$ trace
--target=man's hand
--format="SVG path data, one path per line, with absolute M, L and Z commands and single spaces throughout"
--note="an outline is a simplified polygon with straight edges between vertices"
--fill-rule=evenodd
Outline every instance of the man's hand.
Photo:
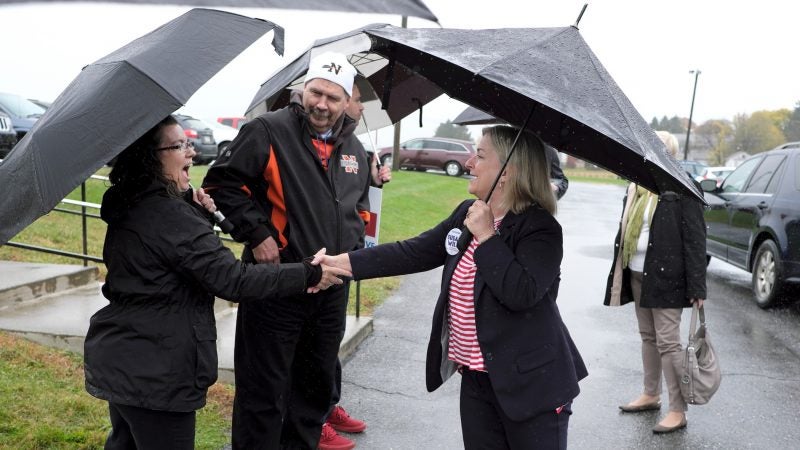
M 324 255 L 326 250 L 327 249 L 323 248 L 315 254 L 311 264 L 316 265 L 321 264 L 321 266 L 323 271 L 321 281 L 315 286 L 307 288 L 307 293 L 315 293 L 335 285 L 344 284 L 342 277 L 351 277 L 352 275 L 350 271 L 343 268 L 332 266 L 322 262 L 330 257 Z M 344 254 L 345 258 L 348 255 Z
M 270 236 L 252 249 L 255 258 L 258 263 L 278 264 L 280 262 L 279 249 L 274 239 Z

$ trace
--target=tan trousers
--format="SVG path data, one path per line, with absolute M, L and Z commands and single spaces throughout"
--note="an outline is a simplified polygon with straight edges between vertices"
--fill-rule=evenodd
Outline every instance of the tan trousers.
M 631 271 L 631 285 L 642 344 L 642 357 L 644 376 L 644 393 L 651 396 L 660 396 L 662 388 L 661 381 L 662 371 L 669 396 L 669 411 L 684 412 L 687 408 L 680 391 L 680 373 L 678 369 L 681 365 L 683 360 L 682 346 L 680 340 L 680 324 L 683 308 L 644 308 L 640 307 L 642 281 L 642 272 Z

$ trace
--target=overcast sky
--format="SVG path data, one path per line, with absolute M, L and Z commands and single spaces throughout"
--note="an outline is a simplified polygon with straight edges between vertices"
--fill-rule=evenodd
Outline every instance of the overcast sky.
M 648 122 L 655 116 L 689 116 L 694 77 L 689 70 L 700 69 L 694 112 L 695 123 L 714 118 L 731 119 L 734 115 L 766 109 L 793 108 L 800 99 L 796 50 L 797 19 L 800 15 L 800 2 L 785 0 L 742 1 L 698 0 L 643 1 L 639 0 L 598 0 L 591 2 L 579 25 L 582 35 L 625 94 Z M 0 6 L 3 50 L 0 67 L 0 92 L 14 93 L 52 102 L 83 67 L 190 9 L 174 6 L 132 6 L 109 3 L 31 3 L 12 6 Z M 307 48 L 316 39 L 338 34 L 370 23 L 383 22 L 400 25 L 399 16 L 336 13 L 270 9 L 219 8 L 276 22 L 286 29 L 286 57 L 276 56 L 269 45 L 272 33 L 258 41 L 197 92 L 183 110 L 200 118 L 241 115 L 264 80 Z M 555 27 L 573 24 L 584 2 L 572 0 L 422 0 L 439 18 L 442 26 L 452 28 Z M 431 135 L 438 124 L 457 115 L 465 105 L 443 98 L 424 108 L 425 127 L 419 129 L 416 114 L 404 121 L 402 139 Z M 378 132 L 378 145 L 389 145 L 392 137 L 388 129 Z M 410 17 L 408 27 L 432 27 L 434 23 Z

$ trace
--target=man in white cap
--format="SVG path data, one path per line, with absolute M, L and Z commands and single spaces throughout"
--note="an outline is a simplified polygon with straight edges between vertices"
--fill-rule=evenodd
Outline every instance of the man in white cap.
M 219 208 L 235 226 L 231 237 L 245 244 L 242 260 L 266 264 L 303 260 L 324 246 L 331 255 L 345 252 L 361 246 L 369 212 L 368 193 L 370 173 L 368 161 L 361 145 L 351 131 L 355 124 L 344 113 L 351 95 L 355 70 L 344 55 L 327 52 L 311 59 L 302 97 L 283 109 L 265 114 L 247 123 L 224 155 L 210 168 L 203 184 Z M 330 406 L 338 350 L 345 328 L 347 289 L 343 285 L 313 294 L 300 293 L 289 298 L 272 299 L 238 308 L 234 362 L 236 389 L 233 415 L 232 442 L 234 449 L 318 448 L 324 418 Z M 334 450 L 353 448 L 353 442 L 343 438 L 325 447 Z

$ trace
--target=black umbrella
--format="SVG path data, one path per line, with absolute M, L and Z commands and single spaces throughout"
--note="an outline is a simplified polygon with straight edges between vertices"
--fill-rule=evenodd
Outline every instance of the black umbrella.
M 453 120 L 453 124 L 462 125 L 473 125 L 490 124 L 502 122 L 496 118 L 473 107 L 469 106 Z
M 437 22 L 437 18 L 421 0 L 280 0 L 110 0 L 117 3 L 148 4 L 162 4 L 185 5 L 208 7 L 221 6 L 275 8 L 366 13 L 393 14 L 417 17 Z M 69 0 L 0 0 L 0 4 L 27 3 L 46 3 L 54 1 L 63 2 Z M 109 2 L 109 0 L 88 0 L 97 2 Z M 75 1 L 86 2 L 87 0 L 72 0 Z
M 280 55 L 283 51 L 283 29 L 274 23 L 215 10 L 193 9 L 86 67 L 58 97 L 30 131 L 0 165 L 0 177 L 3 194 L 0 198 L 0 245 L 5 243 L 22 229 L 50 210 L 77 186 L 159 121 L 186 103 L 190 96 L 236 56 L 271 29 L 275 32 L 272 45 Z
M 362 82 L 357 82 L 362 96 L 363 112 L 363 121 L 356 130 L 357 135 L 367 131 L 364 122 L 373 130 L 394 124 L 444 93 L 440 87 L 415 73 L 412 69 L 402 64 L 396 64 L 390 76 L 387 60 L 379 54 L 370 52 L 371 42 L 365 31 L 380 29 L 389 26 L 384 24 L 373 24 L 334 37 L 317 40 L 310 48 L 282 69 L 271 75 L 267 81 L 263 83 L 247 110 L 246 115 L 250 118 L 288 105 L 292 89 L 302 89 L 303 81 L 311 59 L 317 55 L 330 50 L 346 54 L 349 60 L 364 78 Z M 381 98 L 388 84 L 393 92 L 410 93 L 409 95 L 398 95 L 392 98 L 392 102 L 384 109 Z
M 531 118 L 526 126 L 553 147 L 612 171 L 657 193 L 669 190 L 677 190 L 689 193 L 702 200 L 702 195 L 673 158 L 669 157 L 662 142 L 625 96 L 583 39 L 575 26 L 558 28 L 474 30 L 384 28 L 368 32 L 373 40 L 373 50 L 395 61 L 407 64 L 416 60 L 416 72 L 443 88 L 450 96 L 511 124 L 522 126 L 530 114 Z
M 510 124 L 522 126 L 530 114 L 531 120 L 525 125 L 551 146 L 602 167 L 658 193 L 669 190 L 684 191 L 702 199 L 702 195 L 673 159 L 667 155 L 664 145 L 622 92 L 583 39 L 576 27 L 469 30 L 428 28 L 408 29 L 386 25 L 369 27 L 341 40 L 352 43 L 362 35 L 369 39 L 369 48 L 357 47 L 357 53 L 371 55 L 374 64 L 383 64 L 388 74 L 386 80 L 391 87 L 392 74 L 405 69 L 435 84 L 444 93 Z M 415 91 L 393 87 L 390 92 L 381 93 L 382 106 L 391 109 L 394 103 L 420 97 Z M 349 54 L 356 53 L 344 45 L 338 51 Z M 336 42 L 328 42 L 327 49 L 336 50 Z

